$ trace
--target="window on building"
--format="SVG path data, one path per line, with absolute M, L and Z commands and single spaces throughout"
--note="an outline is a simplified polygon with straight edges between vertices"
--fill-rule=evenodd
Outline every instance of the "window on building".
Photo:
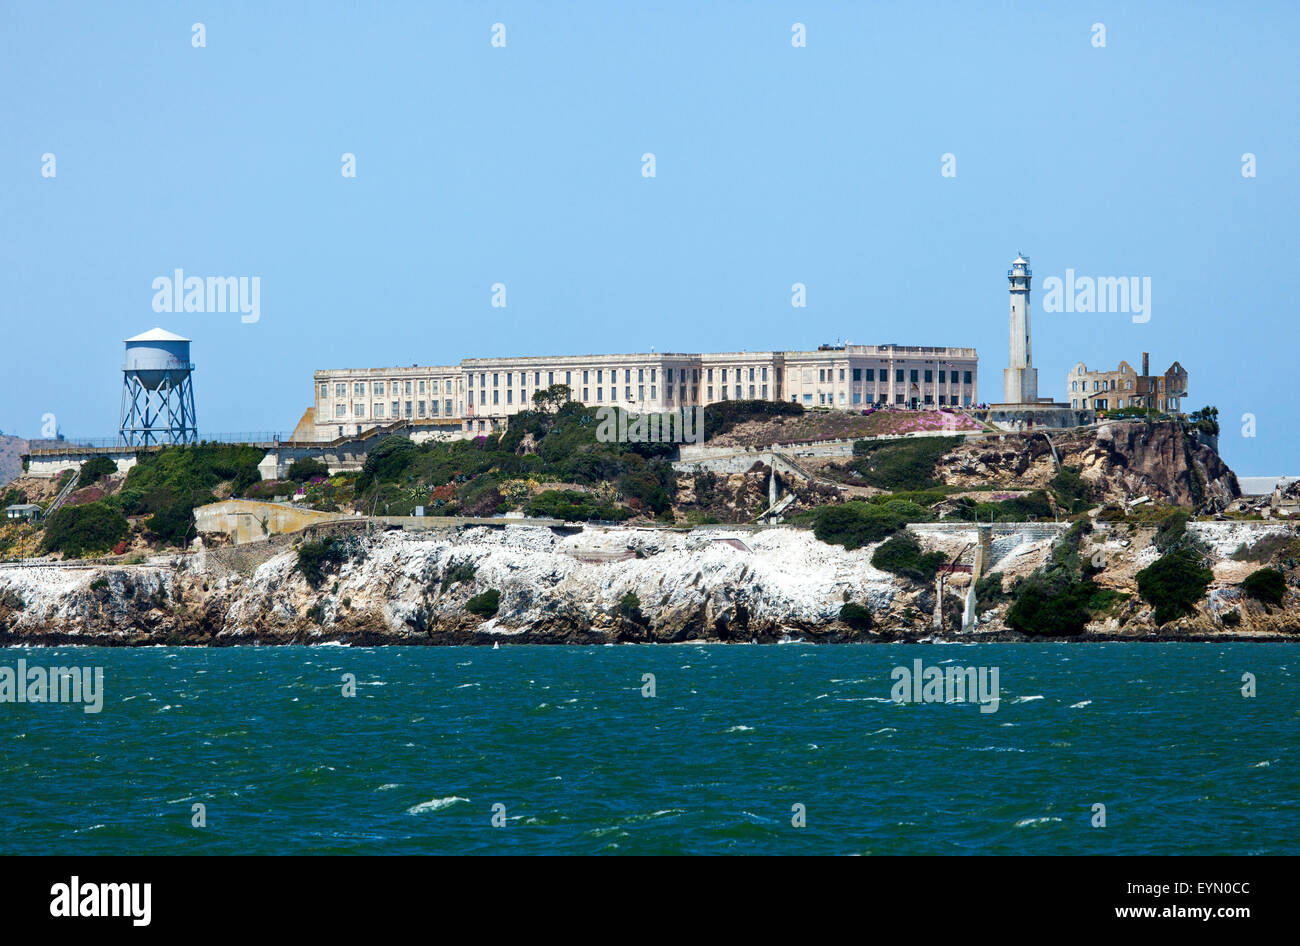
M 589 399 L 589 390 L 587 387 L 583 387 L 582 392 L 582 398 L 585 403 Z
M 325 383 L 321 383 L 319 387 L 320 387 L 320 398 L 327 398 L 328 394 L 328 385 Z
M 422 418 L 426 416 L 426 404 L 425 400 L 419 400 L 417 403 L 417 410 L 418 416 Z
M 919 373 L 917 369 L 910 369 L 910 381 L 914 383 L 918 382 L 919 378 Z
M 341 398 L 346 396 L 346 384 L 342 383 L 335 383 L 335 397 Z
M 896 369 L 895 374 L 895 382 L 900 383 L 904 381 L 904 369 Z M 899 403 L 901 403 L 901 399 L 900 397 Z
M 342 404 L 336 404 L 335 408 L 336 412 L 336 417 L 341 418 L 346 416 L 346 405 Z
M 865 380 L 868 382 L 873 382 L 875 379 L 875 369 L 869 368 L 865 370 Z
M 492 402 L 495 406 L 499 404 L 499 391 L 495 389 L 492 393 Z
M 768 398 L 768 386 L 764 383 L 761 387 L 761 398 L 765 400 Z
M 412 401 L 404 401 L 404 417 L 408 419 L 412 417 Z
M 392 401 L 391 404 L 392 411 L 391 412 L 391 416 L 395 419 L 400 416 L 399 409 L 399 401 Z
M 420 380 L 418 383 L 418 394 L 426 394 L 426 385 L 424 380 Z
M 964 372 L 963 383 L 966 384 L 970 384 L 972 380 L 972 374 L 969 370 Z M 969 398 L 967 398 L 965 402 L 966 406 L 969 406 Z
M 924 373 L 924 381 L 927 383 L 931 383 L 933 380 L 933 374 L 932 370 L 926 369 Z

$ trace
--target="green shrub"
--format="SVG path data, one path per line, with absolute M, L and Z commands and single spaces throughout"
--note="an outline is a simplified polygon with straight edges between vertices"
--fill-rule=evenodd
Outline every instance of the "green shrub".
M 1045 576 L 1035 575 L 1026 580 L 1018 590 L 1016 600 L 1007 612 L 1006 621 L 1009 627 L 1022 633 L 1052 636 L 1070 636 L 1082 633 L 1090 619 L 1089 604 L 1098 587 L 1089 579 L 1056 587 Z
M 42 546 L 45 551 L 58 551 L 70 558 L 106 552 L 129 535 L 129 525 L 121 510 L 113 503 L 101 500 L 83 505 L 61 508 L 46 521 Z
M 624 619 L 634 624 L 644 626 L 649 622 L 641 610 L 639 597 L 634 592 L 628 591 L 622 597 L 617 608 L 618 615 Z
M 449 564 L 441 582 L 440 592 L 444 593 L 454 584 L 471 582 L 476 575 L 477 565 L 470 559 L 452 560 Z
M 257 464 L 266 456 L 262 449 L 236 444 L 199 444 L 184 446 L 167 446 L 156 452 L 137 453 L 137 463 L 128 473 L 120 495 L 123 510 L 129 515 L 154 513 L 181 502 L 189 503 L 191 508 L 211 501 L 211 491 L 222 482 L 231 482 L 235 496 L 261 479 Z
M 592 494 L 571 490 L 548 490 L 535 495 L 526 506 L 528 516 L 561 519 L 566 521 L 607 520 L 624 520 L 632 514 L 626 508 L 614 505 Z
M 1081 468 L 1076 466 L 1063 466 L 1048 484 L 1059 505 L 1070 514 L 1082 513 L 1096 504 L 1096 491 L 1092 484 L 1082 478 L 1080 474 Z
M 999 501 L 977 501 L 969 497 L 960 497 L 954 500 L 954 508 L 947 518 L 975 522 L 1022 522 L 1032 520 L 1047 520 L 1053 518 L 1053 511 L 1047 493 L 1042 490 L 1034 490 L 1028 494 Z
M 940 568 L 947 562 L 947 557 L 941 552 L 923 553 L 917 536 L 903 530 L 889 538 L 876 549 L 871 560 L 874 567 L 920 582 L 932 581 Z
M 916 490 L 939 485 L 934 478 L 935 465 L 941 457 L 963 441 L 963 437 L 919 437 L 879 441 L 856 440 L 853 447 L 855 458 L 849 465 L 869 485 L 884 489 L 907 489 Z
M 882 540 L 903 528 L 905 523 L 901 517 L 877 504 L 858 501 L 851 501 L 841 504 L 822 506 L 813 511 L 813 531 L 817 539 L 828 544 L 838 544 L 850 551 Z
M 188 501 L 180 500 L 161 509 L 145 521 L 145 527 L 161 541 L 170 545 L 183 545 L 187 539 L 192 523 L 193 506 Z
M 1282 604 L 1286 588 L 1285 576 L 1281 571 L 1271 568 L 1264 568 L 1254 572 L 1241 582 L 1241 587 L 1246 594 L 1266 604 L 1278 605 Z
M 328 477 L 329 470 L 326 464 L 316 459 L 308 457 L 294 460 L 290 465 L 287 472 L 287 479 L 301 483 L 315 477 Z
M 81 467 L 77 485 L 78 489 L 93 485 L 102 477 L 112 475 L 117 472 L 117 465 L 113 460 L 105 456 L 97 456 L 83 463 Z
M 1200 556 L 1190 549 L 1180 548 L 1165 555 L 1137 574 L 1138 589 L 1141 596 L 1155 608 L 1154 619 L 1158 625 L 1162 625 L 1193 612 L 1213 577 L 1212 571 L 1204 565 Z
M 1186 509 L 1176 508 L 1160 523 L 1153 538 L 1153 544 L 1162 555 L 1166 554 L 1182 544 L 1186 534 L 1186 527 L 1191 515 Z
M 494 616 L 499 610 L 500 592 L 496 589 L 492 588 L 469 599 L 466 605 L 466 609 L 477 616 L 488 619 Z
M 347 561 L 356 561 L 364 558 L 360 537 L 351 535 L 346 537 L 328 536 L 319 540 L 302 542 L 297 551 L 297 567 L 312 588 L 319 588 L 326 575 Z
M 1003 588 L 1003 576 L 1001 572 L 993 571 L 985 574 L 976 582 L 975 593 L 977 610 L 982 612 L 995 606 L 1009 597 Z
M 872 619 L 870 610 L 864 606 L 849 602 L 842 606 L 839 613 L 839 619 L 854 630 L 863 631 L 869 630 L 872 626 Z

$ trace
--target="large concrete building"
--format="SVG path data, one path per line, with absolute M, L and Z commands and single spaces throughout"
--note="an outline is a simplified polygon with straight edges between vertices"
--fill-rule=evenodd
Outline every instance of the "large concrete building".
M 557 383 L 569 386 L 572 398 L 592 406 L 618 406 L 634 412 L 658 412 L 735 400 L 788 401 L 806 406 L 850 410 L 886 405 L 922 409 L 949 406 L 970 407 L 976 402 L 978 359 L 974 348 L 848 344 L 824 345 L 813 351 L 747 351 L 709 354 L 657 353 L 463 359 L 458 365 L 318 370 L 314 376 L 314 401 L 294 432 L 294 440 L 329 441 L 402 420 L 451 437 L 499 429 L 512 414 L 532 408 L 532 395 Z
M 1176 360 L 1162 375 L 1151 375 L 1149 371 L 1149 353 L 1142 354 L 1142 373 L 1138 373 L 1125 361 L 1121 361 L 1117 369 L 1110 371 L 1089 371 L 1083 362 L 1079 362 L 1067 375 L 1067 387 L 1071 406 L 1083 409 L 1103 410 L 1130 407 L 1143 407 L 1166 411 L 1180 411 L 1181 398 L 1187 395 L 1188 373 Z

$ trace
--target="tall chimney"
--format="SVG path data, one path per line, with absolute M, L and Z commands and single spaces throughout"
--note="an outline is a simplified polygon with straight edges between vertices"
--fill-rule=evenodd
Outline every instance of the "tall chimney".
M 1143 351 L 1142 362 L 1142 372 L 1143 376 L 1149 376 L 1149 353 Z

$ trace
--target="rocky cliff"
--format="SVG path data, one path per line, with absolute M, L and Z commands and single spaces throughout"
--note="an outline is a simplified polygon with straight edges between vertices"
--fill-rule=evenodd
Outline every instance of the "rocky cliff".
M 298 554 L 290 542 L 193 552 L 151 565 L 0 567 L 0 643 L 196 644 L 345 642 L 359 644 L 670 642 L 688 640 L 763 642 L 949 639 L 1021 639 L 1004 627 L 1005 602 L 987 611 L 973 630 L 961 631 L 960 609 L 970 575 L 949 575 L 941 631 L 932 626 L 937 591 L 872 567 L 873 546 L 849 552 L 798 529 L 669 531 L 610 527 L 564 532 L 529 526 L 426 533 L 384 532 L 350 539 L 348 556 L 313 588 L 298 569 Z M 1162 630 L 1152 624 L 1151 609 L 1135 593 L 1135 573 L 1158 556 L 1151 544 L 1153 529 L 1099 525 L 1080 552 L 1106 564 L 1097 581 L 1126 596 L 1088 629 L 1096 637 L 1130 638 L 1288 636 L 1300 627 L 1300 603 L 1293 588 L 1284 607 L 1268 608 L 1245 598 L 1236 584 L 1259 565 L 1232 557 L 1262 539 L 1289 540 L 1283 525 L 1203 523 L 1216 580 L 1196 614 Z M 992 569 L 1001 572 L 1007 585 L 1044 564 L 1057 534 L 1042 526 L 1038 531 L 1010 532 L 994 539 Z M 971 547 L 974 532 L 919 527 L 924 546 L 953 556 Z M 500 595 L 496 615 L 480 617 L 466 608 L 471 597 L 494 588 Z M 847 601 L 870 609 L 871 627 L 848 626 L 838 616 Z

